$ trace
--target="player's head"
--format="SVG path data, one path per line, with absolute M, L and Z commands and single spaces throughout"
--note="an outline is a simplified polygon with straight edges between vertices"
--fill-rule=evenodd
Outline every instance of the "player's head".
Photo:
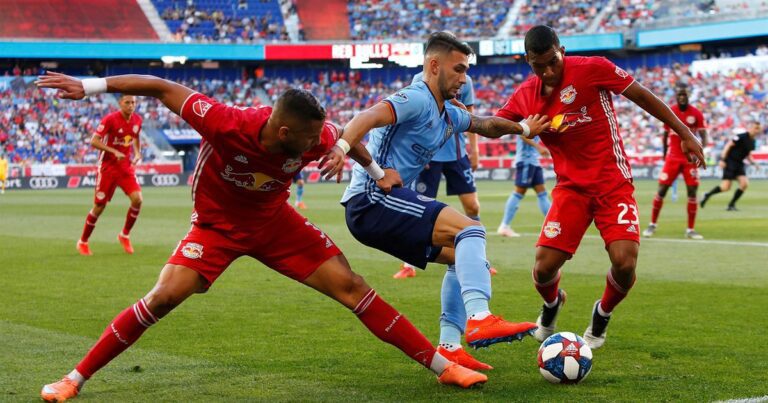
M 687 107 L 689 103 L 687 86 L 683 85 L 678 85 L 675 90 L 676 94 L 676 100 L 678 105 L 683 108 Z
M 545 85 L 552 86 L 556 85 L 561 81 L 563 70 L 563 59 L 565 52 L 565 48 L 561 46 L 558 35 L 550 26 L 540 25 L 532 28 L 526 33 L 524 41 L 525 55 L 526 61 L 531 67 L 535 75 L 539 77 Z
M 132 95 L 122 94 L 118 94 L 118 102 L 121 112 L 125 115 L 131 115 L 135 111 L 136 107 L 136 97 Z
M 762 128 L 761 123 L 757 120 L 752 120 L 748 123 L 747 128 L 747 132 L 749 133 L 750 137 L 754 138 L 758 135 L 762 133 Z
M 466 73 L 469 67 L 469 56 L 473 53 L 472 49 L 468 44 L 461 42 L 452 34 L 448 32 L 443 31 L 432 33 L 427 42 L 425 50 L 424 71 L 425 82 L 429 83 L 435 80 L 443 100 L 449 100 L 455 98 L 462 85 L 466 83 Z
M 326 115 L 325 109 L 320 105 L 318 101 L 310 92 L 300 89 L 289 89 L 280 96 L 275 105 L 272 114 L 276 124 L 280 145 L 284 153 L 291 156 L 298 156 L 316 146 L 319 142 Z

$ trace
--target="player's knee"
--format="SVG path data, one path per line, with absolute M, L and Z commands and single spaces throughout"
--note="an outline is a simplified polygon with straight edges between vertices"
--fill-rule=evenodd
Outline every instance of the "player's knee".
M 698 188 L 697 186 L 691 186 L 687 187 L 687 196 L 690 198 L 696 198 L 697 194 Z
M 183 302 L 186 297 L 175 292 L 168 287 L 159 286 L 154 289 L 144 298 L 149 310 L 157 317 L 163 317 Z
M 634 274 L 637 262 L 637 256 L 631 253 L 623 253 L 613 258 L 613 269 L 617 271 L 622 274 L 627 275 Z
M 464 207 L 465 212 L 467 216 L 479 216 L 480 206 L 479 202 L 475 201 L 473 202 L 467 203 Z
M 662 185 L 660 186 L 659 187 L 658 192 L 657 192 L 660 197 L 663 198 L 665 197 L 668 191 L 669 187 L 670 186 Z

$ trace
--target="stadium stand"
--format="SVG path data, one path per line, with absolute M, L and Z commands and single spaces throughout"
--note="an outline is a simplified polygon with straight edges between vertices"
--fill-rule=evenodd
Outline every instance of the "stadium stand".
M 175 41 L 188 43 L 192 42 L 201 43 L 213 42 L 230 43 L 246 43 L 268 41 L 285 41 L 289 39 L 284 23 L 280 4 L 274 0 L 239 0 L 235 1 L 219 0 L 199 0 L 189 1 L 167 0 L 153 0 L 153 3 L 173 35 Z
M 586 32 L 592 22 L 598 15 L 600 10 L 608 4 L 609 0 L 590 1 L 578 0 L 532 0 L 524 3 L 520 8 L 517 19 L 509 34 L 513 36 L 522 36 L 532 27 L 539 24 L 545 24 L 551 26 L 562 35 L 566 35 Z
M 36 1 L 33 6 L 26 0 L 2 0 L 0 4 L 0 38 L 35 38 L 80 39 L 91 40 L 95 38 L 103 40 L 158 40 L 158 37 L 137 2 L 120 0 L 80 0 L 76 2 L 65 0 Z

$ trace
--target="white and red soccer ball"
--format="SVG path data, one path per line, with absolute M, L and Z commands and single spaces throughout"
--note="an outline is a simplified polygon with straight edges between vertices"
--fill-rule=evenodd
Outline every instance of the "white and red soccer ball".
M 552 383 L 576 384 L 583 380 L 590 372 L 592 365 L 592 350 L 581 337 L 571 332 L 560 332 L 548 337 L 541 345 L 538 351 L 538 363 L 540 372 L 545 379 Z

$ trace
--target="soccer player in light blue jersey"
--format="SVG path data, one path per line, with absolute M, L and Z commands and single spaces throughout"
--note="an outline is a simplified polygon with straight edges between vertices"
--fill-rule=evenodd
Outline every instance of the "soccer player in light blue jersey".
M 539 156 L 548 157 L 549 153 L 546 148 L 541 145 L 538 137 L 533 139 L 518 137 L 516 147 L 515 162 L 515 190 L 509 197 L 506 203 L 504 215 L 497 231 L 500 235 L 508 237 L 519 237 L 520 235 L 512 229 L 510 225 L 527 190 L 532 187 L 537 195 L 539 208 L 545 217 L 548 212 L 551 204 L 544 184 L 545 182 Z
M 494 117 L 478 117 L 453 104 L 452 100 L 465 82 L 471 48 L 448 33 L 440 32 L 431 35 L 425 50 L 424 80 L 406 87 L 353 118 L 346 126 L 333 155 L 320 163 L 330 163 L 331 169 L 325 168 L 326 176 L 337 174 L 343 165 L 344 152 L 358 143 L 370 131 L 370 139 L 366 147 L 375 160 L 366 169 L 356 165 L 353 170 L 352 179 L 341 201 L 345 207 L 347 227 L 357 240 L 368 246 L 376 248 L 423 269 L 429 261 L 449 265 L 443 284 L 441 326 L 441 351 L 446 352 L 446 357 L 470 368 L 487 369 L 491 367 L 475 360 L 461 348 L 461 335 L 464 329 L 469 346 L 482 347 L 504 341 L 518 340 L 534 331 L 537 326 L 531 322 L 513 323 L 491 314 L 489 303 L 491 296 L 491 280 L 486 259 L 485 228 L 477 221 L 469 218 L 443 203 L 417 193 L 408 187 L 446 141 L 451 141 L 454 133 L 467 131 L 494 138 L 509 134 L 537 135 L 550 126 L 547 116 L 532 116 L 519 122 L 508 121 Z M 383 184 L 377 188 L 375 181 L 384 177 L 384 168 L 399 171 L 404 186 L 390 188 Z
M 474 181 L 473 171 L 477 169 L 479 153 L 476 134 L 460 132 L 444 144 L 421 173 L 413 184 L 414 190 L 421 194 L 431 198 L 436 198 L 440 185 L 441 177 L 446 176 L 447 196 L 458 195 L 465 214 L 473 220 L 480 221 L 479 211 L 480 206 Z M 472 113 L 475 100 L 472 78 L 467 74 L 466 82 L 459 90 L 456 99 L 466 107 L 468 112 Z M 415 277 L 416 273 L 415 266 L 403 262 L 400 269 L 393 277 L 399 279 Z M 423 80 L 423 71 L 413 76 L 412 85 Z M 468 138 L 471 147 L 468 155 L 466 146 Z M 495 269 L 491 269 L 492 274 L 495 274 Z

